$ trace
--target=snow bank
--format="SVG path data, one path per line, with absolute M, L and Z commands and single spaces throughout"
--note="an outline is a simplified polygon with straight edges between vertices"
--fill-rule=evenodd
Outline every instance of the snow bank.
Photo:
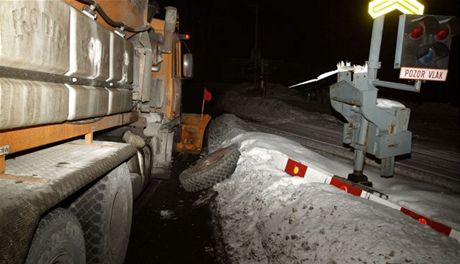
M 235 116 L 231 114 L 225 114 L 217 118 L 213 119 L 208 128 L 209 132 L 208 137 L 208 151 L 211 153 L 222 147 L 224 139 L 231 139 L 243 133 L 256 130 L 251 126 L 242 120 Z
M 241 117 L 256 121 L 272 124 L 279 124 L 297 121 L 301 122 L 308 121 L 312 121 L 319 122 L 325 126 L 340 125 L 339 121 L 331 115 L 306 111 L 301 108 L 306 103 L 299 92 L 293 89 L 289 89 L 284 86 L 270 84 L 266 97 L 254 96 L 254 90 L 246 84 L 234 87 L 231 91 L 226 92 L 221 99 L 219 107 L 225 112 L 229 112 Z
M 380 177 L 378 169 L 376 170 L 368 174 L 368 175 L 378 189 L 388 195 L 391 201 L 401 206 L 421 213 L 435 220 L 437 220 L 457 230 L 460 230 L 460 196 L 447 190 L 444 188 L 427 183 L 417 181 L 411 178 L 397 177 L 389 181 Z
M 420 263 L 458 263 L 460 259 L 460 246 L 458 242 L 442 235 L 391 209 L 369 201 L 351 196 L 329 185 L 306 183 L 304 179 L 289 176 L 274 166 L 273 152 L 282 152 L 294 158 L 301 157 L 335 174 L 343 174 L 349 171 L 348 167 L 327 159 L 306 149 L 294 142 L 277 136 L 254 132 L 244 132 L 244 122 L 231 115 L 227 115 L 216 119 L 222 124 L 226 124 L 220 129 L 216 127 L 213 131 L 218 132 L 221 146 L 238 142 L 242 153 L 236 170 L 230 179 L 218 184 L 214 188 L 218 193 L 215 203 L 215 218 L 223 234 L 222 241 L 231 263 L 401 263 L 405 262 Z

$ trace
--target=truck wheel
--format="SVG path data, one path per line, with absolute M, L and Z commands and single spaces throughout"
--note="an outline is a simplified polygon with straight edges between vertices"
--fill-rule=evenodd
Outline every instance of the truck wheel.
M 150 146 L 146 145 L 141 151 L 142 153 L 143 161 L 141 165 L 143 167 L 144 181 L 143 189 L 144 189 L 150 184 L 151 180 L 152 160 L 152 152 Z
M 191 166 L 180 174 L 179 179 L 185 190 L 189 192 L 193 192 L 203 190 L 213 186 L 215 184 L 222 181 L 230 176 L 235 170 L 240 154 L 237 145 L 231 145 L 231 146 L 218 150 L 204 157 Z
M 85 244 L 83 232 L 80 224 L 77 218 L 69 211 L 62 208 L 58 208 L 45 215 L 40 221 L 32 241 L 25 264 L 74 263 L 85 263 Z
M 150 184 L 151 178 L 151 166 L 152 162 L 151 153 L 150 147 L 146 145 L 146 146 L 138 151 L 137 155 L 132 157 L 127 163 L 131 176 L 131 183 L 133 191 L 133 200 L 137 199 L 145 188 Z
M 214 119 L 207 128 L 207 134 L 205 135 L 206 139 L 206 141 L 207 153 L 211 153 L 217 150 L 222 142 L 224 137 L 223 136 L 223 131 L 221 127 L 220 120 L 221 119 Z
M 123 263 L 128 245 L 132 218 L 132 205 L 133 201 L 129 167 L 124 163 L 113 170 L 91 187 L 74 202 L 70 207 L 82 224 L 86 243 L 87 257 L 87 263 Z

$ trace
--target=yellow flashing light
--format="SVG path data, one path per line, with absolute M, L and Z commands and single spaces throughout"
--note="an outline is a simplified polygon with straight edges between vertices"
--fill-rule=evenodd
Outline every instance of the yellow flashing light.
M 369 7 L 368 12 L 374 19 L 380 16 L 384 15 L 397 9 L 398 10 L 405 14 L 416 14 L 421 15 L 424 11 L 424 5 L 416 0 L 374 0 L 369 3 Z

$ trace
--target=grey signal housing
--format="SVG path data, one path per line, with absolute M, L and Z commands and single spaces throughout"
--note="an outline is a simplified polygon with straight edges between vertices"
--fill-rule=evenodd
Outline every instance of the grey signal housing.
M 452 16 L 430 15 L 401 15 L 399 19 L 398 32 L 394 65 L 395 70 L 404 67 L 424 68 L 437 69 L 448 69 L 449 57 L 452 37 L 458 34 L 458 19 Z M 411 33 L 417 27 L 421 30 L 420 35 L 414 37 Z M 436 34 L 444 29 L 447 34 L 443 38 L 439 38 Z

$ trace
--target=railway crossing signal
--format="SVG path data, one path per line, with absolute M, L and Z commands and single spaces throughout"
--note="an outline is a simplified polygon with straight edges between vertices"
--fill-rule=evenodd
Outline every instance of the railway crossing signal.
M 347 176 L 349 180 L 363 184 L 372 185 L 364 174 L 365 154 L 369 154 L 381 161 L 381 177 L 393 177 L 395 157 L 410 153 L 412 136 L 408 128 L 410 116 L 410 109 L 398 102 L 378 98 L 378 87 L 394 89 L 412 92 L 420 92 L 423 80 L 440 81 L 445 81 L 447 76 L 449 55 L 452 37 L 458 33 L 458 22 L 456 17 L 449 16 L 423 15 L 424 6 L 416 0 L 374 0 L 369 3 L 368 13 L 374 18 L 368 61 L 364 66 L 352 66 L 348 64 L 339 64 L 337 70 L 320 75 L 317 79 L 303 82 L 290 87 L 306 84 L 322 79 L 333 74 L 337 74 L 337 82 L 330 86 L 330 94 L 331 106 L 347 120 L 343 129 L 343 143 L 352 147 L 355 153 L 353 172 Z M 394 65 L 396 69 L 401 69 L 399 78 L 416 80 L 413 84 L 406 84 L 379 80 L 377 74 L 381 66 L 380 55 L 384 24 L 386 14 L 397 9 L 405 14 L 400 17 L 397 46 Z
M 365 155 L 369 154 L 381 160 L 381 177 L 390 177 L 394 175 L 395 156 L 403 155 L 411 152 L 411 132 L 407 130 L 411 110 L 396 101 L 388 105 L 378 103 L 378 87 L 383 87 L 414 92 L 420 92 L 422 80 L 437 80 L 442 81 L 446 80 L 451 37 L 458 32 L 456 18 L 444 16 L 423 15 L 424 6 L 416 0 L 374 0 L 369 3 L 368 13 L 374 18 L 368 63 L 363 67 L 350 67 L 343 65 L 338 66 L 338 81 L 330 87 L 331 106 L 347 120 L 343 132 L 343 142 L 354 148 L 355 154 L 353 172 L 347 176 L 349 180 L 364 184 L 371 185 L 364 173 Z M 406 15 L 401 16 L 398 34 L 398 44 L 395 59 L 395 68 L 401 68 L 400 78 L 416 80 L 413 85 L 378 80 L 377 73 L 380 68 L 380 55 L 385 15 L 397 9 Z
M 458 21 L 456 17 L 450 16 L 428 15 L 401 15 L 400 17 L 394 67 L 396 69 L 401 69 L 400 74 L 400 78 L 405 79 L 446 81 L 450 50 L 452 37 L 458 34 Z

